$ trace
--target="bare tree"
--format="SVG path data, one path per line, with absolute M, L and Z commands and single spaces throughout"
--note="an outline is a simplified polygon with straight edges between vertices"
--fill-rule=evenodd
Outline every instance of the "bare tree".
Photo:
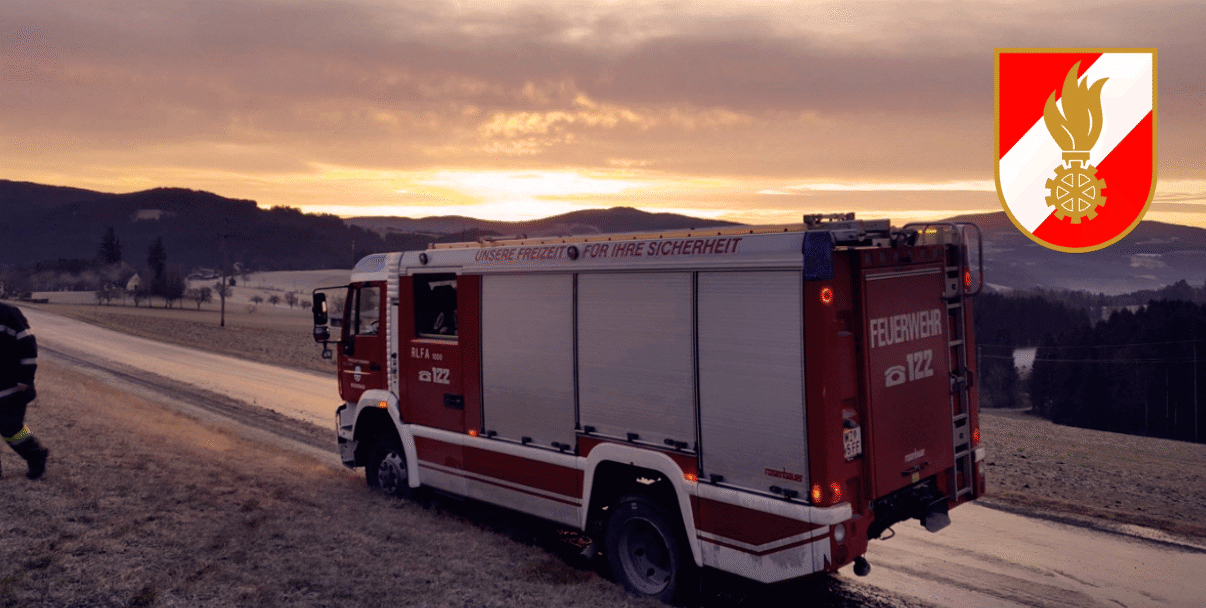
M 184 299 L 187 285 L 182 273 L 178 271 L 171 271 L 166 273 L 158 283 L 152 288 L 158 287 L 158 294 L 165 299 L 165 308 L 171 308 L 174 302 Z
M 202 304 L 210 302 L 213 300 L 213 291 L 210 287 L 191 288 L 186 292 L 185 297 L 193 301 L 197 304 L 197 309 L 200 310 Z
M 273 294 L 268 297 L 268 301 L 273 307 L 278 306 L 281 301 L 281 296 Z
M 289 305 L 291 309 L 298 304 L 298 296 L 296 292 L 290 291 L 285 294 L 285 302 Z

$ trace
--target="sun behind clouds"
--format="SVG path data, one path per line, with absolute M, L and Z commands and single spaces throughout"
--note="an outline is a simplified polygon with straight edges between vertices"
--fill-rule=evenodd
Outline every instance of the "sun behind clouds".
M 120 192 L 173 185 L 340 215 L 391 214 L 417 216 L 453 213 L 500 219 L 521 219 L 591 207 L 622 205 L 758 223 L 796 221 L 803 212 L 848 211 L 906 219 L 1000 209 L 994 193 L 979 186 L 993 181 L 992 49 L 996 46 L 1041 46 L 1051 41 L 1053 23 L 1075 16 L 1084 26 L 1060 44 L 1163 44 L 1161 83 L 1198 82 L 1206 66 L 1191 60 L 1206 49 L 1182 24 L 1206 20 L 1206 7 L 1131 3 L 1099 10 L 1034 2 L 982 5 L 801 2 L 475 2 L 238 0 L 220 3 L 39 0 L 13 0 L 0 4 L 0 161 L 4 178 Z M 1169 85 L 1161 94 L 1161 182 L 1149 216 L 1199 224 L 1206 193 L 1198 179 L 1206 169 L 1201 90 Z M 1133 32 L 1141 10 L 1144 32 Z

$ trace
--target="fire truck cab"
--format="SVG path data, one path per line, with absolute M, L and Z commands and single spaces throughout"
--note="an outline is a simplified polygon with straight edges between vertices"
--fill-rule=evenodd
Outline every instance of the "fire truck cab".
M 767 583 L 835 570 L 851 562 L 865 575 L 868 540 L 912 517 L 934 532 L 949 524 L 948 510 L 985 492 L 975 390 L 970 301 L 983 282 L 982 267 L 972 264 L 980 231 L 972 224 L 890 226 L 887 220 L 863 221 L 846 215 L 806 216 L 803 225 L 505 240 L 436 245 L 426 250 L 370 255 L 358 263 L 340 296 L 315 291 L 315 340 L 334 347 L 341 403 L 335 412 L 339 454 L 347 467 L 365 467 L 368 484 L 403 497 L 423 486 L 529 513 L 586 533 L 606 556 L 618 580 L 632 592 L 669 601 L 695 588 L 701 568 L 715 568 Z M 341 336 L 331 339 L 328 306 L 342 319 Z

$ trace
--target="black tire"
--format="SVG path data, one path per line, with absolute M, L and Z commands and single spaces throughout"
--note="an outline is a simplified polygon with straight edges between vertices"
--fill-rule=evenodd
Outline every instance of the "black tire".
M 369 459 L 366 466 L 366 481 L 369 486 L 379 490 L 386 494 L 400 498 L 409 499 L 412 495 L 412 490 L 409 485 L 409 478 L 405 453 L 399 443 L 393 439 L 381 438 L 374 445 Z
M 666 603 L 682 602 L 690 598 L 698 588 L 698 570 L 680 525 L 666 515 L 654 502 L 643 496 L 636 495 L 623 497 L 614 508 L 607 525 L 605 547 L 608 563 L 616 579 L 626 590 L 637 595 L 653 598 Z

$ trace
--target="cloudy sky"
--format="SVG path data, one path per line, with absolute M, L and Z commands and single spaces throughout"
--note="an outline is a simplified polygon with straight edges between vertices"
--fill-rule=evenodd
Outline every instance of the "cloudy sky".
M 519 220 L 590 207 L 623 205 L 759 223 L 797 221 L 802 212 L 851 210 L 899 220 L 1000 209 L 993 176 L 993 52 L 995 47 L 1156 47 L 1159 51 L 1159 186 L 1147 218 L 1206 226 L 1206 4 L 1153 2 L 722 2 L 326 0 L 3 0 L 0 4 L 0 178 L 120 192 L 170 185 L 341 215 L 470 215 Z

